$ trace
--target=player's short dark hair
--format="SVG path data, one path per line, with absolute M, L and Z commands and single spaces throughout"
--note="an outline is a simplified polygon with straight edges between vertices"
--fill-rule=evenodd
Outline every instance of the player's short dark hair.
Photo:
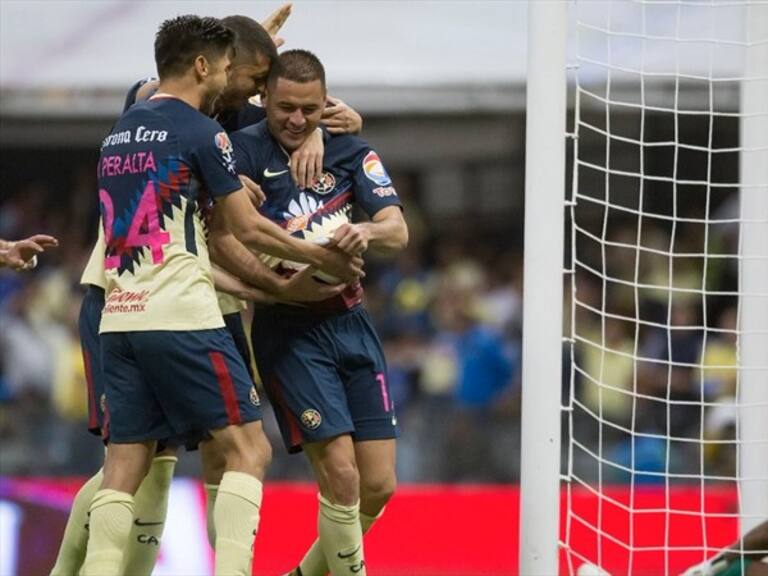
M 222 23 L 235 32 L 235 47 L 239 63 L 246 63 L 254 60 L 259 56 L 263 56 L 273 62 L 278 58 L 277 49 L 269 33 L 257 22 L 250 17 L 239 15 L 233 15 L 222 18 Z
M 234 49 L 235 33 L 222 23 L 220 19 L 209 17 L 201 17 L 194 15 L 184 15 L 163 21 L 155 37 L 155 59 L 159 78 L 184 74 L 193 64 L 196 58 L 201 54 L 211 59 L 217 59 L 227 52 Z
M 284 78 L 299 83 L 305 83 L 320 80 L 324 90 L 326 86 L 324 68 L 318 57 L 309 51 L 300 49 L 295 49 L 281 53 L 273 63 L 268 76 L 267 83 L 268 86 L 274 86 L 278 78 Z

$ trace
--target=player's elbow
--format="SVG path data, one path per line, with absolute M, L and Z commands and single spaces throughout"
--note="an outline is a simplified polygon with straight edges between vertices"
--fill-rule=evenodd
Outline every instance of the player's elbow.
M 396 240 L 395 251 L 401 251 L 408 247 L 409 239 L 409 233 L 408 228 L 404 220 L 399 227 L 397 236 Z
M 403 250 L 408 246 L 409 238 L 408 228 L 404 220 L 400 219 L 400 220 L 391 232 L 384 247 L 382 247 L 385 254 L 394 254 Z

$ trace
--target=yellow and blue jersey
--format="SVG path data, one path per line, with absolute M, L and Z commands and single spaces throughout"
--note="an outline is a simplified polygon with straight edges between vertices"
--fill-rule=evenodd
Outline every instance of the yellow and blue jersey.
M 100 332 L 151 330 L 197 330 L 223 327 L 223 323 L 214 292 L 208 255 L 205 216 L 212 200 L 241 189 L 236 173 L 232 146 L 226 133 L 219 124 L 179 99 L 157 95 L 150 100 L 130 107 L 103 142 L 97 171 L 104 242 L 105 302 Z

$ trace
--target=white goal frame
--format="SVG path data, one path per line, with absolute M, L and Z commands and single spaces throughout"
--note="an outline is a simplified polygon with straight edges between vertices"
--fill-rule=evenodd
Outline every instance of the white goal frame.
M 561 416 L 564 408 L 561 396 L 563 328 L 563 289 L 566 195 L 566 57 L 569 1 L 529 1 L 526 147 L 524 301 L 520 538 L 520 574 L 558 574 L 560 531 L 560 487 L 570 479 L 561 473 Z M 740 92 L 740 158 L 739 327 L 738 355 L 739 369 L 737 440 L 739 444 L 738 485 L 740 530 L 743 534 L 768 516 L 768 374 L 765 368 L 768 355 L 768 307 L 764 301 L 768 290 L 768 177 L 768 82 L 750 82 L 755 78 L 764 78 L 768 69 L 768 42 L 749 43 L 749 39 L 764 38 L 768 25 L 768 4 L 752 0 L 745 2 L 746 65 Z

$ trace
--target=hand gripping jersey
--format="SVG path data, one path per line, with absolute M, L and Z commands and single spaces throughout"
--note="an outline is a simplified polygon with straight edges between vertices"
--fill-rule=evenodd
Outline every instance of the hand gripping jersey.
M 267 198 L 260 210 L 264 215 L 298 237 L 317 242 L 332 237 L 338 227 L 350 221 L 353 205 L 359 206 L 370 218 L 383 208 L 393 205 L 402 206 L 390 179 L 377 154 L 362 139 L 348 135 L 332 136 L 325 134 L 325 150 L 322 175 L 310 189 L 299 189 L 292 180 L 289 166 L 290 156 L 273 137 L 265 121 L 231 134 L 239 173 L 249 177 L 260 185 Z M 359 284 L 348 288 L 338 297 L 305 307 L 311 311 L 339 311 L 351 308 L 362 300 L 362 288 Z M 296 264 L 269 257 L 265 260 L 272 268 L 287 275 L 297 268 Z
M 198 330 L 223 327 L 223 322 L 216 301 L 210 270 L 204 214 L 213 198 L 226 195 L 242 188 L 235 171 L 232 146 L 221 126 L 181 100 L 170 97 L 155 96 L 151 100 L 134 105 L 123 115 L 103 142 L 97 170 L 101 213 L 106 248 L 104 258 L 106 296 L 100 332 L 155 330 Z

